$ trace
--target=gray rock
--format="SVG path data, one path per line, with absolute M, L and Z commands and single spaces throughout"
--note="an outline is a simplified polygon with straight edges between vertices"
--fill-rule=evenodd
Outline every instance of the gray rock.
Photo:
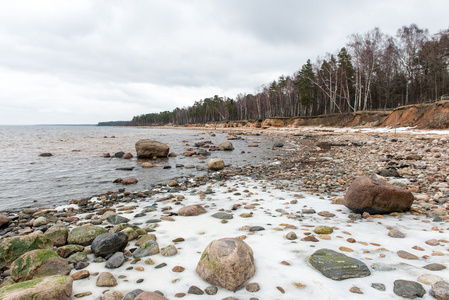
M 261 231 L 265 230 L 265 228 L 261 226 L 254 226 L 250 227 L 249 231 L 252 232 Z
M 219 219 L 233 219 L 233 215 L 231 214 L 226 213 L 222 212 L 219 212 L 212 215 L 212 217 Z
M 386 288 L 384 284 L 380 283 L 372 283 L 371 286 L 372 287 L 375 289 L 379 290 L 380 291 L 386 291 Z
M 140 289 L 136 289 L 126 294 L 122 300 L 133 300 L 140 294 L 144 292 L 144 291 Z
M 200 287 L 195 286 L 191 286 L 188 291 L 189 294 L 202 295 L 204 294 L 204 291 L 199 288 Z
M 401 297 L 414 299 L 415 298 L 419 298 L 423 297 L 426 292 L 422 285 L 420 283 L 412 281 L 402 280 L 397 280 L 395 281 L 394 282 L 394 288 L 393 290 L 395 294 Z
M 114 269 L 119 267 L 124 263 L 126 259 L 124 253 L 122 252 L 117 252 L 111 256 L 106 262 L 105 267 L 109 269 Z
M 446 266 L 443 265 L 438 263 L 431 263 L 433 264 L 429 264 L 423 267 L 424 268 L 431 271 L 438 271 L 446 269 Z
M 388 236 L 395 238 L 405 238 L 405 234 L 402 232 L 396 229 L 392 229 L 388 232 Z
M 128 238 L 127 234 L 123 232 L 112 233 L 104 233 L 96 237 L 92 243 L 91 248 L 92 252 L 97 256 L 106 257 L 111 254 L 124 250 L 128 242 Z
M 146 242 L 134 251 L 133 256 L 135 258 L 139 258 L 156 254 L 160 252 L 159 246 L 157 242 L 153 240 L 150 240 Z
M 229 141 L 225 141 L 217 145 L 217 148 L 223 151 L 230 151 L 234 150 L 233 144 Z
M 439 300 L 449 300 L 449 283 L 444 281 L 437 281 L 432 287 L 430 291 L 430 294 L 435 298 Z
M 358 260 L 332 250 L 328 249 L 320 249 L 315 252 L 309 259 L 309 261 L 315 269 L 319 271 L 325 276 L 334 280 L 341 280 L 351 278 L 357 278 L 369 276 L 371 273 L 366 265 L 362 262 Z
M 109 215 L 106 220 L 112 224 L 115 225 L 125 223 L 127 223 L 131 220 L 127 218 L 122 216 L 116 215 Z

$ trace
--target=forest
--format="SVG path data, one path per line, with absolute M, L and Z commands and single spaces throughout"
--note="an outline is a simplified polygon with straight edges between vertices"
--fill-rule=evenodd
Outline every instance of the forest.
M 422 29 L 413 24 L 399 29 L 394 37 L 381 32 L 380 28 L 375 28 L 363 34 L 355 33 L 350 36 L 346 45 L 335 53 L 327 53 L 313 62 L 309 59 L 298 71 L 291 75 L 282 75 L 278 79 L 257 88 L 255 94 L 238 94 L 235 99 L 217 95 L 196 101 L 191 106 L 158 113 L 142 114 L 133 118 L 127 125 L 155 125 L 201 123 L 240 120 L 262 120 L 266 118 L 308 116 L 336 113 L 353 112 L 363 110 L 386 110 L 405 105 L 437 101 L 445 97 L 449 99 L 449 28 L 431 36 L 427 29 Z

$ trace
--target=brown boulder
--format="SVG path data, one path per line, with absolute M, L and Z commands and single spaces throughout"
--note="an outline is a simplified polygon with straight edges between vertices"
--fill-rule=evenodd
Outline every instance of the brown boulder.
M 138 141 L 135 145 L 138 159 L 139 158 L 148 158 L 159 157 L 164 158 L 168 156 L 169 152 L 169 148 L 166 144 L 159 142 L 146 139 L 143 139 Z
M 125 179 L 124 179 L 120 182 L 123 184 L 129 185 L 130 184 L 134 184 L 138 182 L 139 181 L 135 178 L 127 178 Z
M 248 280 L 254 276 L 255 272 L 255 266 L 252 249 L 244 242 L 242 240 L 234 238 L 224 238 L 218 240 L 212 241 L 205 249 L 197 266 L 196 271 L 201 278 L 211 284 L 225 288 L 232 291 L 235 291 L 242 287 Z
M 406 190 L 383 181 L 374 180 L 366 176 L 360 176 L 350 186 L 345 194 L 343 204 L 354 212 L 359 213 L 366 212 L 370 214 L 382 214 L 405 211 L 409 210 L 413 202 L 414 198 L 413 194 Z
M 178 215 L 181 216 L 198 216 L 198 215 L 206 213 L 206 209 L 202 206 L 198 204 L 196 205 L 191 205 L 183 207 L 180 210 L 179 208 Z
M 132 159 L 133 157 L 134 156 L 130 153 L 126 153 L 121 157 L 124 159 Z
M 0 213 L 0 228 L 6 227 L 10 222 L 11 221 L 10 218 L 5 215 Z

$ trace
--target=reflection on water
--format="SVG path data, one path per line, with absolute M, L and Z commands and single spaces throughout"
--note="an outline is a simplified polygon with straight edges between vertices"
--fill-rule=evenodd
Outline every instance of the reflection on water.
M 196 142 L 209 139 L 215 145 L 226 140 L 226 133 L 216 131 L 216 136 L 210 136 L 206 130 L 176 129 L 159 129 L 116 127 L 78 126 L 0 126 L 0 171 L 0 210 L 36 206 L 49 206 L 65 204 L 72 199 L 78 199 L 109 191 L 115 191 L 121 187 L 111 182 L 117 178 L 137 177 L 139 184 L 125 187 L 129 191 L 142 191 L 156 184 L 165 183 L 172 178 L 193 175 L 203 174 L 207 171 L 198 172 L 194 169 L 176 168 L 176 164 L 202 166 L 206 167 L 206 162 L 200 160 L 196 157 L 186 157 L 181 154 Z M 235 150 L 231 152 L 216 151 L 209 157 L 222 157 L 226 164 L 241 166 L 248 164 L 259 164 L 265 161 L 267 157 L 272 155 L 271 147 L 273 142 L 265 137 L 244 135 L 244 140 L 232 140 Z M 135 141 L 146 138 L 163 142 L 170 146 L 170 150 L 179 155 L 169 159 L 161 159 L 151 162 L 160 165 L 171 165 L 171 170 L 160 167 L 145 169 L 140 167 L 142 161 L 111 158 L 103 158 L 103 153 L 130 152 L 135 155 Z M 261 141 L 258 148 L 248 148 L 248 144 L 255 141 Z M 50 157 L 40 157 L 39 153 L 49 152 L 54 155 Z M 132 171 L 115 170 L 126 167 L 135 167 Z

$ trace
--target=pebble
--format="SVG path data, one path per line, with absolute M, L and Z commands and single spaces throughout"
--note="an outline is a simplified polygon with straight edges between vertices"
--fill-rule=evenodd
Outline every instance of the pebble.
M 404 259 L 411 260 L 419 260 L 419 258 L 415 255 L 405 251 L 401 250 L 399 250 L 398 252 L 397 250 L 397 255 L 402 258 Z
M 396 229 L 393 229 L 388 232 L 388 236 L 395 238 L 405 238 L 405 234 L 402 232 Z
M 208 286 L 205 290 L 206 294 L 209 295 L 216 295 L 218 291 L 218 288 L 215 286 Z
M 386 291 L 386 287 L 385 284 L 381 283 L 372 283 L 371 286 L 372 287 L 375 289 L 376 289 L 380 291 Z
M 193 285 L 192 287 L 191 285 L 188 291 L 189 294 L 201 295 L 205 294 L 203 293 L 205 292 L 198 287 Z
M 260 290 L 260 287 L 258 283 L 256 282 L 252 283 L 250 283 L 245 286 L 247 287 L 245 287 L 248 292 L 256 292 Z

